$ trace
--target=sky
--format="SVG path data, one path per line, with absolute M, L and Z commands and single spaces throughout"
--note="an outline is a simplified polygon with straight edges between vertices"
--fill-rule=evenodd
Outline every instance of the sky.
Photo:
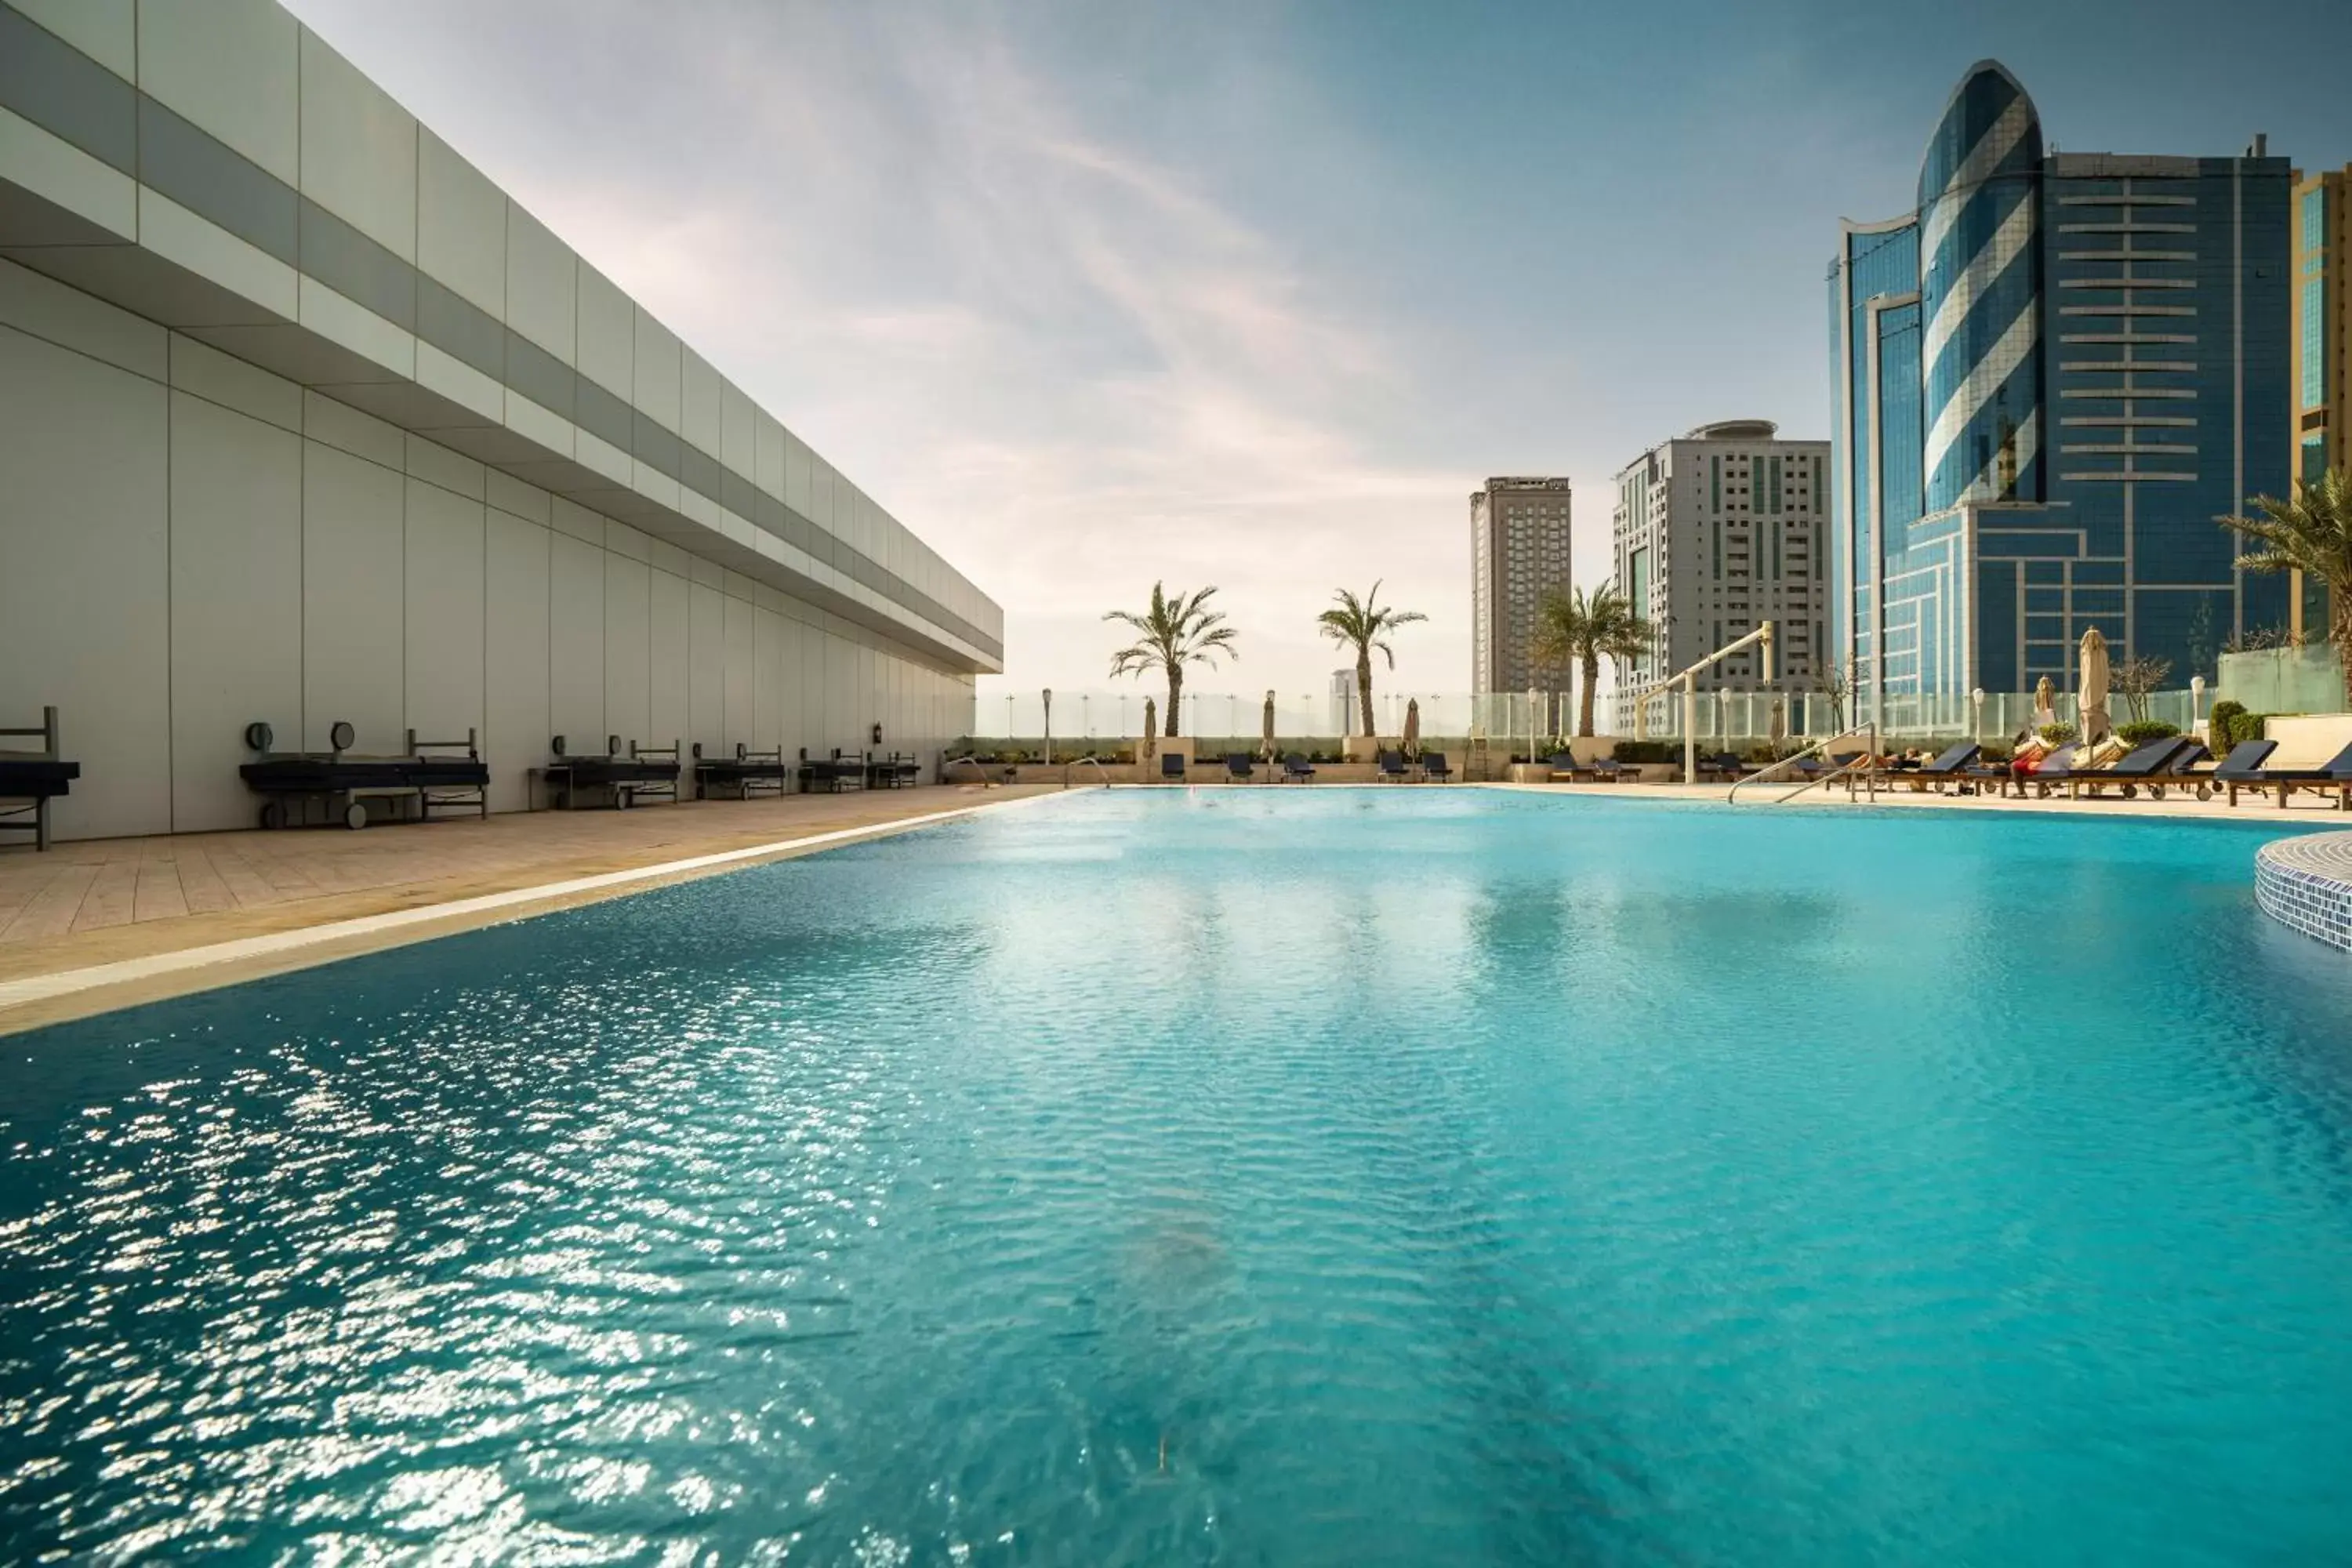
M 1447 693 L 1469 687 L 1469 493 L 1489 474 L 1567 474 L 1575 483 L 1575 575 L 1589 586 L 1607 577 L 1613 475 L 1651 446 L 1713 419 L 1769 417 L 1791 437 L 1829 435 L 1825 273 L 1841 218 L 1882 219 L 1912 207 L 1920 153 L 1951 89 L 1974 59 L 1999 58 L 2022 79 L 2060 150 L 2224 155 L 2261 132 L 2305 169 L 2352 163 L 2352 5 L 2341 0 L 1978 0 L 1969 5 L 1696 0 L 1661 5 L 1344 0 L 964 0 L 755 4 L 748 0 L 292 0 L 296 13 L 977 583 L 1005 610 L 1006 669 L 981 692 L 1138 689 L 1106 673 L 1119 637 L 1102 612 L 1212 584 L 1239 636 L 1239 663 L 1190 677 L 1196 690 L 1318 692 L 1347 658 L 1316 637 L 1314 617 L 1344 585 L 1428 615 L 1395 638 L 1399 689 Z

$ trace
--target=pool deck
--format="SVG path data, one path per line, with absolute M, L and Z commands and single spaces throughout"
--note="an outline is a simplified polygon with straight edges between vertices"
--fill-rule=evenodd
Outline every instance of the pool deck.
M 365 830 L 251 831 L 68 843 L 41 854 L 0 852 L 0 1035 L 330 961 L 340 957 L 811 851 L 969 812 L 1064 793 L 1052 784 L 931 787 L 903 791 L 683 804 L 624 811 L 517 814 Z M 2236 808 L 2169 792 L 2166 800 L 1961 798 L 1897 788 L 1851 804 L 1900 809 L 2207 819 L 2309 828 L 2347 821 L 2329 799 L 2305 795 L 2283 812 L 2267 797 L 2244 797 Z M 1560 784 L 1305 786 L 1315 788 L 1500 788 L 1536 794 L 1658 802 L 1725 800 L 1727 786 Z M 1811 806 L 1846 809 L 1843 790 L 1813 790 L 1801 798 Z M 1202 784 L 1192 788 L 1296 788 L 1301 786 Z M 1742 800 L 1769 801 L 1773 792 L 1760 786 Z
M 690 803 L 615 811 L 517 813 L 364 830 L 248 831 L 64 843 L 43 854 L 14 849 L 0 854 L 0 1035 L 328 961 L 362 952 L 791 856 L 981 809 L 1061 792 L 1046 785 L 961 786 Z

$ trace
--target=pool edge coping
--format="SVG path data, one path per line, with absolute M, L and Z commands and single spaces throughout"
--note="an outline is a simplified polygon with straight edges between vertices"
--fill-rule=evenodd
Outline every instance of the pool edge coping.
M 636 867 L 129 958 L 0 982 L 0 1037 L 309 968 L 521 918 L 532 917 L 710 876 L 1087 792 L 1064 790 L 958 806 L 895 820 L 835 829 Z

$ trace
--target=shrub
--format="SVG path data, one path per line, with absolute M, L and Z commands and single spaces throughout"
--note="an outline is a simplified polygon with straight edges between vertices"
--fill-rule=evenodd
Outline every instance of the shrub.
M 1982 762 L 1989 764 L 2006 763 L 2014 759 L 2014 749 L 2009 743 L 1996 741 L 1984 742 L 1980 747 L 1979 757 Z
M 2247 714 L 2243 705 L 2232 700 L 2222 700 L 2213 703 L 2209 721 L 2209 734 L 2215 748 L 2225 749 L 2237 743 L 2237 726 Z
M 2116 738 L 2129 746 L 2137 747 L 2159 740 L 2174 737 L 2180 733 L 2178 726 L 2161 721 L 2147 720 L 2127 722 L 2116 727 Z
M 2079 732 L 2075 726 L 2068 723 L 2059 722 L 2042 726 L 2038 732 L 2041 739 L 2049 745 L 2055 746 L 2070 742 L 2077 739 Z
M 1617 763 L 1632 764 L 1669 763 L 1678 759 L 1680 752 L 1679 744 L 1664 741 L 1619 741 L 1614 745 L 1612 754 Z

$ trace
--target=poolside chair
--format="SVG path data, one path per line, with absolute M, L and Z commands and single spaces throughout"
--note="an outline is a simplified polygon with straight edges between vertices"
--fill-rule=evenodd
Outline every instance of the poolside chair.
M 1712 776 L 1721 779 L 1736 778 L 1743 770 L 1743 765 L 1735 754 L 1726 752 L 1699 756 L 1697 760 L 1697 772 L 1701 779 Z
M 2083 747 L 2075 742 L 2054 747 L 2041 756 L 2021 777 L 2021 793 L 2025 784 L 2031 784 L 2038 798 L 2048 798 L 2053 786 L 2064 786 L 2075 778 L 2080 772 L 2088 771 L 2078 766 L 2084 753 Z
M 1592 778 L 1598 776 L 1592 765 L 1577 762 L 1571 752 L 1561 752 L 1554 753 L 1549 761 L 1550 770 L 1548 782 L 1574 782 L 1580 778 Z
M 1838 752 L 1825 758 L 1811 757 L 1797 758 L 1788 765 L 1790 775 L 1811 782 L 1817 781 L 1847 769 L 1864 759 L 1864 753 L 1857 752 Z
M 2126 799 L 2135 795 L 2139 783 L 2167 774 L 2183 752 L 2198 744 L 2191 738 L 2174 735 L 2142 745 L 2108 766 L 2070 781 L 2070 795 L 2086 790 L 2096 798 L 2110 782 L 2119 785 Z
M 1966 777 L 1981 752 L 1980 745 L 1973 742 L 1963 742 L 1948 748 L 1935 758 L 1915 769 L 1906 770 L 1900 776 L 1911 784 L 1915 791 L 1923 791 L 1932 786 L 1939 793 L 1947 782 Z
M 2232 805 L 2240 787 L 2276 788 L 2278 806 L 2284 809 L 2293 795 L 2305 791 L 2336 795 L 2339 808 L 2352 809 L 2352 745 L 2347 745 L 2332 758 L 2317 766 L 2254 767 L 2223 780 L 2221 769 L 2216 769 L 2215 779 L 2227 784 Z
M 2137 781 L 2137 785 L 2146 787 L 2151 799 L 2162 800 L 2168 788 L 2194 789 L 2199 800 L 2210 799 L 2211 795 L 2212 756 L 2202 742 L 2185 737 L 2187 745 L 2174 754 L 2161 773 Z M 2136 784 L 2126 783 L 2123 791 L 2127 798 L 2136 793 Z
M 1988 785 L 1993 786 L 1998 796 L 2005 796 L 2015 777 L 2010 761 L 1986 762 L 1979 758 L 1951 775 L 1957 782 L 1957 793 L 1963 795 L 1974 794 L 1979 796 Z
M 1187 774 L 1187 761 L 1180 752 L 1171 752 L 1160 754 L 1160 770 L 1163 782 L 1184 782 Z
M 1422 760 L 1425 777 L 1441 783 L 1451 782 L 1454 775 L 1445 754 L 1442 752 L 1425 752 Z
M 1595 761 L 1591 766 L 1591 771 L 1598 783 L 1623 783 L 1634 770 L 1633 765 L 1621 763 L 1613 758 L 1602 758 Z
M 2252 740 L 2238 743 L 2211 773 L 2210 783 L 2226 788 L 2229 803 L 2233 807 L 2240 787 L 2259 787 L 2263 784 L 2262 764 L 2276 749 L 2277 742 L 2266 740 Z
M 1316 769 L 1308 763 L 1303 753 L 1293 752 L 1286 754 L 1283 760 L 1283 782 L 1311 783 L 1316 773 Z
M 1243 752 L 1226 753 L 1224 760 L 1229 777 L 1234 781 L 1246 784 L 1254 782 L 1255 776 L 1254 762 L 1248 753 Z

